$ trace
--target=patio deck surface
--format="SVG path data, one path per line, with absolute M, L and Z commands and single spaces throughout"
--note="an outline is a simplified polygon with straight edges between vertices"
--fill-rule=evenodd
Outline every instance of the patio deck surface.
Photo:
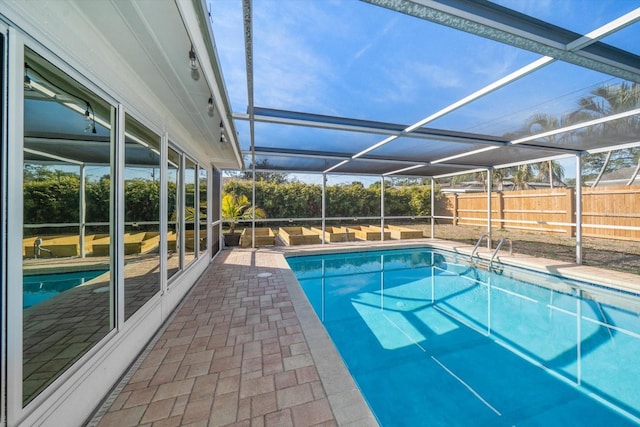
M 355 242 L 346 246 L 314 245 L 292 248 L 250 249 L 223 250 L 212 263 L 118 386 L 87 425 L 100 427 L 151 426 L 372 426 L 378 425 L 288 266 L 283 254 L 289 252 L 312 254 L 329 250 L 333 251 L 352 250 L 355 246 L 364 250 L 427 245 L 470 254 L 472 247 L 452 242 L 424 239 L 411 242 Z M 580 279 L 597 278 L 622 289 L 640 291 L 640 276 L 632 275 L 519 255 L 500 255 L 507 262 Z M 491 251 L 481 250 L 481 255 L 490 257 Z
M 166 324 L 88 425 L 96 426 L 294 426 L 377 425 L 375 420 L 302 292 L 281 253 L 270 251 L 234 249 L 222 251 L 205 272 Z

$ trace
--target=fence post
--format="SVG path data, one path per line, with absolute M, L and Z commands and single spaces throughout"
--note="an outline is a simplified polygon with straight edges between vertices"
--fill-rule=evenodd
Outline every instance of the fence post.
M 453 209 L 452 207 L 453 213 L 453 218 L 452 222 L 453 226 L 458 225 L 458 193 L 453 193 Z
M 497 199 L 496 208 L 498 220 L 499 222 L 499 229 L 504 229 L 504 204 L 503 193 L 502 191 L 498 191 L 497 193 L 496 191 Z
M 567 188 L 566 191 L 565 199 L 566 213 L 567 211 L 566 222 L 570 224 L 567 227 L 568 237 L 575 237 L 575 220 L 576 216 L 575 195 L 575 190 L 572 188 Z

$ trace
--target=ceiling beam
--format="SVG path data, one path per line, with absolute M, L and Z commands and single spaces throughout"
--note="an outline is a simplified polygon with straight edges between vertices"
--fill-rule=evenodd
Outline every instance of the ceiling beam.
M 407 125 L 373 121 L 340 117 L 258 107 L 254 107 L 254 120 L 258 122 L 344 131 L 388 135 L 397 135 L 403 132 Z M 404 136 L 421 139 L 497 145 L 505 145 L 509 139 L 494 136 L 429 128 L 419 128 Z M 249 120 L 249 114 L 235 114 L 233 118 L 239 120 Z
M 271 156 L 297 158 L 303 158 L 323 160 L 335 160 L 337 161 L 350 160 L 358 162 L 387 163 L 392 163 L 402 165 L 413 166 L 423 164 L 429 164 L 429 162 L 413 160 L 386 158 L 380 158 L 362 157 L 354 159 L 348 154 L 333 153 L 305 150 L 289 149 L 285 149 L 266 147 L 255 147 L 255 152 L 256 156 Z M 477 165 L 473 165 L 449 163 L 443 163 L 438 165 L 443 167 L 464 168 L 477 168 Z M 250 155 L 251 151 L 244 151 L 243 155 Z

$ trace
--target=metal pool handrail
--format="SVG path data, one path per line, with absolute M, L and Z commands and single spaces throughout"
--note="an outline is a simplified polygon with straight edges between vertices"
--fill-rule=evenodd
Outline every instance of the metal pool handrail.
M 477 242 L 476 243 L 473 249 L 470 257 L 470 261 L 473 262 L 473 258 L 476 253 L 477 252 L 480 245 L 485 238 L 487 239 L 490 244 L 489 235 L 490 234 L 486 233 L 482 235 L 481 235 Z
M 491 270 L 492 264 L 498 252 L 505 241 L 509 241 L 509 255 L 512 255 L 513 244 L 511 239 L 507 237 L 503 237 L 499 242 L 491 257 L 489 264 L 489 270 Z

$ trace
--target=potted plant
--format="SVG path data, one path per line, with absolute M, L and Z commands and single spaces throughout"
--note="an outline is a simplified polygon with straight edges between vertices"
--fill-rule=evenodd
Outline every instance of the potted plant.
M 224 233 L 225 246 L 238 246 L 241 234 L 235 232 L 236 223 L 240 220 L 249 220 L 253 219 L 255 214 L 255 219 L 261 219 L 266 217 L 266 213 L 260 208 L 253 207 L 245 195 L 236 196 L 225 192 L 222 199 L 222 214 L 223 220 L 229 221 L 229 229 L 228 233 Z

